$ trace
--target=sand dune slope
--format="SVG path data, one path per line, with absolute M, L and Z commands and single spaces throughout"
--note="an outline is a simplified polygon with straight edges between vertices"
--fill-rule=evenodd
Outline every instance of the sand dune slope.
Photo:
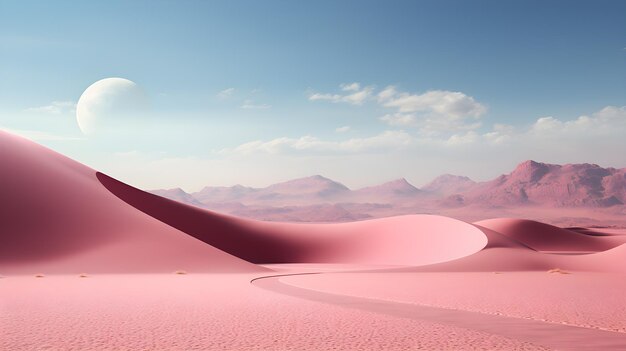
M 415 265 L 447 261 L 477 252 L 487 244 L 486 236 L 475 227 L 466 223 L 442 216 L 418 215 L 404 216 L 348 223 L 326 224 L 305 224 L 264 222 L 233 217 L 178 203 L 135 188 L 98 172 L 98 178 L 106 188 L 121 199 L 145 213 L 228 253 L 254 263 L 345 263 L 368 264 Z
M 214 248 L 138 211 L 117 198 L 100 184 L 94 170 L 28 140 L 0 131 L 0 180 L 0 274 L 66 273 L 171 272 L 175 270 L 184 270 L 214 272 L 235 272 L 263 270 L 258 267 Z
M 607 250 L 620 245 L 622 243 L 621 238 L 593 236 L 583 234 L 535 221 L 522 219 L 501 218 L 480 221 L 475 224 L 492 230 L 513 239 L 539 251 L 580 251 L 587 252 Z
M 626 244 L 618 244 L 624 239 L 624 235 L 606 236 L 614 241 L 600 241 L 605 237 L 589 236 L 569 231 L 532 221 L 511 219 L 495 219 L 478 222 L 475 226 L 483 231 L 488 239 L 487 245 L 478 252 L 455 260 L 416 267 L 403 268 L 399 270 L 430 272 L 483 272 L 522 271 L 549 271 L 559 274 L 577 271 L 625 273 L 626 267 L 622 264 L 626 258 Z M 540 248 L 550 247 L 554 252 L 540 252 L 522 242 L 524 241 Z M 505 231 L 509 236 L 485 227 L 484 224 Z M 615 245 L 620 245 L 603 251 L 596 251 L 602 248 Z

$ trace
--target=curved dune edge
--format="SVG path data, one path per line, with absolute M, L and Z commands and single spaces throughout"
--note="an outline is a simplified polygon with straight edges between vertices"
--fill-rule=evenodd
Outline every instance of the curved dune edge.
M 418 272 L 494 272 L 537 271 L 560 273 L 565 273 L 577 271 L 586 272 L 626 273 L 626 267 L 623 263 L 626 259 L 626 244 L 618 244 L 626 240 L 625 235 L 614 235 L 612 241 L 599 244 L 596 242 L 592 243 L 592 248 L 603 247 L 610 244 L 612 247 L 602 251 L 591 253 L 589 248 L 581 245 L 581 241 L 565 242 L 564 247 L 569 249 L 574 253 L 568 254 L 568 250 L 556 249 L 561 253 L 549 253 L 539 251 L 518 240 L 526 240 L 525 232 L 513 232 L 517 235 L 508 236 L 489 228 L 482 226 L 485 222 L 489 225 L 494 223 L 505 224 L 509 222 L 533 222 L 532 227 L 537 225 L 541 228 L 556 229 L 556 235 L 560 240 L 567 241 L 562 235 L 570 235 L 569 231 L 560 232 L 559 228 L 532 221 L 512 219 L 498 219 L 473 223 L 473 225 L 484 233 L 488 241 L 484 248 L 473 254 L 444 262 L 410 267 L 404 267 L 375 270 L 379 272 L 401 272 L 405 271 Z M 585 235 L 571 232 L 577 240 L 581 239 L 575 235 Z M 548 233 L 548 242 L 555 239 L 549 237 L 550 233 Z M 591 240 L 598 236 L 589 236 Z M 494 228 L 502 229 L 502 227 L 492 226 Z M 577 254 L 583 251 L 587 254 Z M 534 233 L 530 233 L 531 238 Z
M 383 270 L 387 271 L 442 272 L 494 272 L 537 271 L 560 273 L 577 272 L 575 271 L 588 272 L 626 273 L 626 267 L 623 263 L 626 259 L 626 243 L 615 248 L 605 251 L 592 254 L 578 255 L 545 254 L 527 248 L 503 247 L 494 247 L 485 249 L 472 255 L 455 260 L 429 265 Z
M 263 222 L 224 215 L 176 202 L 135 188 L 98 172 L 97 177 L 105 188 L 124 201 L 141 211 L 212 246 L 245 260 L 255 263 L 336 263 L 402 265 L 419 265 L 443 262 L 473 254 L 487 245 L 487 239 L 483 232 L 470 224 L 446 217 L 427 215 L 410 215 L 348 223 L 326 224 L 314 224 Z
M 0 131 L 0 180 L 0 195 L 0 274 L 25 274 L 134 273 L 171 273 L 178 270 L 193 272 L 258 272 L 267 270 L 244 261 L 207 245 L 134 209 L 114 196 L 99 183 L 94 170 L 29 140 Z
M 483 250 L 487 249 L 498 248 L 513 248 L 526 249 L 530 250 L 535 251 L 534 249 L 519 241 L 514 238 L 507 236 L 493 230 L 474 223 L 473 226 L 479 229 L 484 233 L 487 238 L 487 243 Z
M 586 235 L 578 232 L 560 228 L 540 222 L 525 219 L 503 218 L 496 218 L 475 222 L 474 224 L 484 228 L 488 228 L 523 244 L 538 251 L 562 251 L 585 252 L 595 252 L 608 250 L 618 246 L 625 242 L 621 238 Z

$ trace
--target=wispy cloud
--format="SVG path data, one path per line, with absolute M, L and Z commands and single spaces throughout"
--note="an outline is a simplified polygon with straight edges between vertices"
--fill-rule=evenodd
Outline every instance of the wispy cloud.
M 536 136 L 551 137 L 561 137 L 566 136 L 578 138 L 583 138 L 591 136 L 613 135 L 617 134 L 626 135 L 626 106 L 619 107 L 613 106 L 608 106 L 596 112 L 590 116 L 584 115 L 572 120 L 561 120 L 551 116 L 539 118 L 532 126 L 529 132 Z
M 362 87 L 359 83 L 355 82 L 353 83 L 341 84 L 340 87 L 345 94 L 316 93 L 310 94 L 308 98 L 312 101 L 329 101 L 335 103 L 341 103 L 339 102 L 348 103 L 354 105 L 361 105 L 371 97 L 374 90 L 374 88 L 370 86 Z
M 527 127 L 517 127 L 501 124 L 495 124 L 491 130 L 480 135 L 473 131 L 468 131 L 474 134 L 473 142 L 483 142 L 488 144 L 497 145 L 509 144 L 514 145 L 521 149 L 525 149 L 531 147 L 545 150 L 546 153 L 554 153 L 560 150 L 572 153 L 588 154 L 590 151 L 589 157 L 593 156 L 595 148 L 590 146 L 611 145 L 621 149 L 626 148 L 626 141 L 623 137 L 626 133 L 626 107 L 607 106 L 591 115 L 583 115 L 573 119 L 560 119 L 552 116 L 540 117 Z
M 71 101 L 53 101 L 48 105 L 36 107 L 32 107 L 24 109 L 25 112 L 30 112 L 50 114 L 57 115 L 68 113 L 75 113 L 76 107 L 76 103 Z
M 231 88 L 233 87 L 229 88 L 228 88 L 221 91 L 217 94 L 216 95 L 217 98 L 222 99 L 226 99 L 230 97 L 234 94 L 235 90 L 235 88 Z
M 413 114 L 396 113 L 391 114 L 387 114 L 379 118 L 382 121 L 392 126 L 403 126 L 401 127 L 410 126 L 414 126 L 416 123 L 416 118 Z
M 341 141 L 334 141 L 324 140 L 311 136 L 305 136 L 298 138 L 293 138 L 283 137 L 267 141 L 259 140 L 242 144 L 232 149 L 224 149 L 219 152 L 228 154 L 231 153 L 239 154 L 264 153 L 275 154 L 300 152 L 311 153 L 350 153 L 373 152 L 382 152 L 386 150 L 403 148 L 408 146 L 412 143 L 413 139 L 410 135 L 402 131 L 386 131 L 382 133 L 374 136 L 362 138 L 353 138 Z
M 271 105 L 267 104 L 262 104 L 264 103 L 258 104 L 260 103 L 255 103 L 251 100 L 245 100 L 243 104 L 240 107 L 243 109 L 268 109 L 272 107 Z
M 542 117 L 526 127 L 516 127 L 497 123 L 488 132 L 480 132 L 470 125 L 467 129 L 459 129 L 449 134 L 425 134 L 420 131 L 414 134 L 401 130 L 388 130 L 374 136 L 341 140 L 326 140 L 308 135 L 297 138 L 281 137 L 266 141 L 258 140 L 245 143 L 231 149 L 223 149 L 219 153 L 228 154 L 250 154 L 254 153 L 283 154 L 303 153 L 308 154 L 326 154 L 391 152 L 404 149 L 415 150 L 426 147 L 435 152 L 439 148 L 445 149 L 459 147 L 483 148 L 484 153 L 489 147 L 493 151 L 500 147 L 507 147 L 522 155 L 525 151 L 548 149 L 557 154 L 559 150 L 569 153 L 573 150 L 578 150 L 582 155 L 593 149 L 585 146 L 594 144 L 613 145 L 626 148 L 626 141 L 623 137 L 626 133 L 626 107 L 608 106 L 589 116 L 582 116 L 569 120 L 562 120 L 552 117 Z M 388 115 L 387 119 L 399 126 L 404 126 L 419 122 L 406 115 Z M 336 133 L 343 133 L 350 130 L 349 125 L 335 129 Z M 530 156 L 520 155 L 526 158 Z
M 356 82 L 352 82 L 354 83 L 345 83 L 340 85 L 341 89 L 344 91 L 359 91 L 360 89 L 360 83 Z

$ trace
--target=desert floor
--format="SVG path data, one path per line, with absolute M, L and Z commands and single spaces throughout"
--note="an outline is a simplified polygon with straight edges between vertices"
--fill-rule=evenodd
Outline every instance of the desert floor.
M 165 274 L 89 275 L 3 276 L 0 283 L 0 350 L 355 350 L 542 350 L 546 349 L 577 350 L 626 349 L 626 274 L 572 272 L 568 274 L 541 272 L 389 272 L 389 267 L 334 265 L 268 265 L 275 273 L 201 274 L 192 272 Z

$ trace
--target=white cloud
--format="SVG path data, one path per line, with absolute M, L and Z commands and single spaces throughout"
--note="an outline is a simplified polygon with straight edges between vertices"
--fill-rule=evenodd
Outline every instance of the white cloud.
M 436 90 L 428 91 L 422 94 L 399 93 L 392 87 L 388 87 L 378 95 L 379 100 L 384 106 L 389 107 L 397 108 L 399 112 L 425 112 L 448 116 L 452 118 L 475 117 L 481 117 L 487 110 L 485 106 L 479 103 L 472 97 L 460 92 Z
M 235 91 L 235 88 L 228 88 L 219 92 L 216 96 L 217 98 L 222 99 L 226 99 L 232 96 Z
M 596 135 L 608 135 L 626 132 L 626 106 L 618 107 L 612 106 L 608 106 L 589 116 L 584 115 L 572 120 L 560 120 L 551 116 L 539 118 L 531 127 L 530 132 L 536 136 L 550 136 L 554 137 L 559 136 L 586 137 Z
M 424 135 L 447 135 L 461 131 L 474 130 L 478 129 L 481 125 L 481 122 L 473 119 L 468 120 L 464 119 L 452 118 L 448 116 L 441 116 L 435 115 L 422 119 L 419 123 L 420 133 Z
M 500 144 L 510 140 L 512 136 L 515 132 L 515 128 L 513 126 L 502 124 L 495 124 L 490 132 L 483 134 L 482 136 L 488 143 L 495 144 Z
M 344 91 L 359 91 L 360 89 L 360 84 L 357 82 L 353 82 L 355 83 L 345 84 L 345 83 L 340 85 L 340 88 Z
M 330 94 L 314 93 L 309 96 L 309 100 L 313 101 L 324 100 L 328 100 L 334 102 L 340 102 L 342 98 L 342 96 L 338 94 Z
M 509 145 L 521 151 L 531 149 L 542 150 L 547 153 L 566 152 L 571 154 L 588 155 L 591 160 L 598 154 L 598 150 L 609 145 L 626 149 L 626 122 L 626 107 L 608 106 L 588 116 L 583 115 L 573 119 L 559 119 L 551 116 L 541 117 L 525 127 L 516 127 L 504 124 L 494 124 L 491 130 L 480 135 L 473 129 L 461 134 L 457 133 L 446 139 L 449 144 L 457 144 L 461 141 L 468 143 L 491 145 Z M 424 138 L 431 141 L 442 140 L 435 138 Z M 614 153 L 612 149 L 607 153 Z M 581 162 L 587 162 L 583 158 Z
M 394 86 L 388 86 L 377 94 L 377 100 L 382 106 L 396 109 L 396 113 L 383 115 L 380 120 L 392 126 L 413 126 L 418 127 L 422 135 L 447 135 L 460 131 L 473 130 L 479 128 L 481 124 L 479 120 L 486 112 L 486 107 L 478 102 L 472 97 L 460 92 L 445 91 L 439 90 L 428 91 L 422 94 L 412 94 L 404 92 L 398 92 Z
M 415 115 L 411 114 L 397 113 L 392 114 L 387 114 L 379 118 L 382 121 L 392 126 L 414 126 L 416 123 L 416 119 Z
M 242 109 L 268 109 L 272 107 L 271 105 L 267 104 L 256 104 L 251 100 L 245 100 L 243 104 L 241 106 Z
M 71 101 L 54 101 L 48 105 L 28 108 L 23 111 L 30 112 L 43 113 L 57 115 L 68 113 L 75 113 L 76 107 L 76 103 Z
M 486 106 L 478 102 L 472 97 L 460 92 L 440 90 L 433 90 L 420 94 L 415 94 L 399 91 L 393 86 L 389 86 L 375 94 L 372 86 L 363 87 L 357 82 L 341 84 L 340 86 L 342 93 L 314 93 L 308 96 L 310 101 L 329 101 L 335 103 L 342 102 L 360 106 L 371 98 L 383 107 L 394 109 L 395 112 L 386 114 L 378 119 L 391 126 L 418 127 L 423 135 L 440 135 L 448 137 L 453 133 L 460 131 L 474 130 L 482 126 L 479 120 L 487 111 Z
M 356 91 L 353 93 L 345 96 L 341 99 L 344 101 L 354 105 L 360 105 L 364 103 L 371 95 L 373 88 L 371 87 L 366 87 L 361 90 Z
M 377 94 L 378 100 L 381 103 L 388 101 L 395 95 L 397 94 L 397 91 L 394 86 L 388 86 Z
M 348 103 L 354 105 L 361 105 L 370 98 L 374 90 L 374 88 L 370 86 L 364 87 L 362 89 L 359 83 L 352 83 L 348 84 L 341 84 L 340 87 L 342 91 L 346 92 L 346 94 L 313 93 L 309 95 L 309 100 L 314 101 L 329 101 L 335 103 L 341 103 L 339 102 Z
M 322 140 L 312 136 L 305 136 L 298 138 L 294 138 L 282 137 L 267 141 L 258 140 L 242 144 L 232 149 L 225 149 L 219 152 L 224 153 L 249 154 L 259 152 L 264 153 L 275 154 L 299 152 L 320 153 L 356 153 L 379 152 L 396 149 L 402 149 L 412 144 L 414 140 L 409 134 L 403 131 L 387 131 L 371 137 L 359 138 L 353 138 L 342 141 L 332 141 Z
M 469 131 L 464 134 L 455 134 L 451 136 L 446 140 L 445 144 L 450 145 L 448 146 L 460 145 L 464 145 L 471 144 L 475 142 L 479 139 L 479 135 L 474 131 Z
M 382 121 L 391 126 L 402 127 L 418 127 L 420 134 L 424 136 L 448 136 L 452 133 L 456 133 L 460 131 L 475 130 L 481 126 L 481 122 L 474 119 L 460 119 L 447 116 L 434 115 L 422 116 L 411 113 L 395 112 L 397 113 L 387 114 L 379 118 Z
M 626 148 L 626 139 L 622 136 L 626 135 L 626 106 L 619 107 L 608 106 L 588 116 L 583 115 L 573 119 L 559 119 L 552 116 L 541 117 L 525 128 L 516 128 L 509 125 L 495 124 L 492 130 L 481 135 L 482 140 L 488 144 L 507 144 L 514 145 L 521 150 L 532 148 L 541 149 L 548 153 L 553 153 L 557 150 L 567 151 L 571 153 L 588 154 L 591 159 L 598 150 L 609 145 L 622 147 Z M 481 141 L 477 138 L 476 142 Z
M 343 127 L 339 127 L 335 129 L 335 132 L 339 133 L 343 133 L 347 132 L 351 130 L 351 127 L 349 126 L 341 126 Z

